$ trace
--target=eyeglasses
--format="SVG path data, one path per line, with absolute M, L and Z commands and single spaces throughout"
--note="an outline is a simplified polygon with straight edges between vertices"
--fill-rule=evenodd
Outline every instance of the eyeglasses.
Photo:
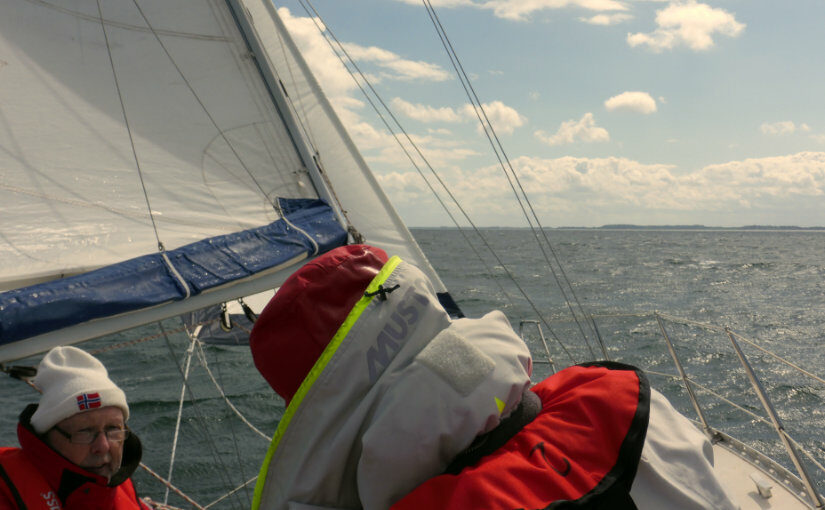
M 52 428 L 57 431 L 66 438 L 73 444 L 92 444 L 102 432 L 104 433 L 108 441 L 113 442 L 119 442 L 123 441 L 129 436 L 130 432 L 128 429 L 114 428 L 107 429 L 104 431 L 99 431 L 81 430 L 70 434 L 56 426 Z

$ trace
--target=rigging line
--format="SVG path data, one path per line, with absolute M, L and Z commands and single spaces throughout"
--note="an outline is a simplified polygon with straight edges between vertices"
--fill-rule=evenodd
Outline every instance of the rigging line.
M 425 156 L 420 152 L 401 124 L 386 105 L 363 73 L 328 26 L 310 1 L 309 6 L 314 12 L 310 12 L 303 0 L 299 0 L 301 5 L 305 12 L 313 21 L 318 31 L 325 39 L 332 50 L 342 63 L 359 89 L 410 162 L 424 181 L 430 191 L 444 210 L 452 222 L 457 227 L 471 248 L 490 274 L 495 274 L 467 237 L 466 233 L 446 204 L 398 136 L 381 111 L 376 105 L 369 94 L 344 60 L 339 51 L 343 53 L 365 83 L 395 122 L 399 128 L 406 136 L 408 141 L 416 150 L 419 156 L 434 174 L 436 173 Z M 451 196 L 458 207 L 469 221 L 468 216 L 456 199 Z M 512 299 L 496 279 L 497 284 L 513 305 Z M 338 51 L 330 40 L 330 36 L 339 47 Z M 316 20 L 320 20 L 324 25 L 323 30 Z M 442 186 L 450 193 L 445 184 L 441 182 Z
M 150 468 L 142 462 L 138 465 L 147 472 L 147 473 L 166 486 L 187 502 L 194 507 L 199 510 L 203 510 L 208 507 L 202 506 L 196 502 L 191 498 L 183 492 Z
M 280 76 L 275 68 L 271 66 L 282 89 L 283 95 L 288 105 L 294 113 L 294 117 L 303 134 L 305 140 L 312 152 L 312 158 L 315 163 L 319 175 L 327 186 L 327 190 L 337 206 L 343 218 L 349 233 L 357 243 L 360 235 L 350 219 L 347 211 L 341 202 L 321 162 L 321 155 L 315 143 L 315 138 L 312 129 L 312 124 L 309 120 L 304 103 L 298 93 L 298 100 L 300 107 L 300 113 L 292 98 L 289 94 Z M 288 52 L 280 30 L 277 31 L 279 45 L 293 86 L 298 89 Z M 304 170 L 310 165 L 305 161 Z M 320 28 L 319 33 L 323 34 Z
M 419 166 L 397 135 L 371 97 L 348 66 L 339 52 L 328 38 L 334 39 L 340 50 L 355 69 L 366 84 L 392 117 L 392 112 L 388 109 L 354 61 L 345 50 L 340 42 L 331 30 L 323 21 L 320 15 L 311 3 L 309 4 L 315 16 L 309 10 L 302 0 L 298 0 L 302 7 L 334 53 L 339 59 L 363 95 L 401 149 L 427 185 L 432 193 L 456 226 L 458 223 L 430 182 L 423 173 Z M 429 167 L 429 164 L 425 158 L 419 151 L 419 155 Z M 397 120 L 393 117 L 402 132 L 406 133 Z M 324 29 L 319 25 L 317 19 L 324 23 Z M 414 142 L 407 136 L 408 141 L 415 147 Z
M 538 309 L 510 272 L 506 264 L 502 261 L 453 194 L 432 166 L 416 144 L 355 62 L 314 7 L 310 0 L 306 0 L 313 12 L 311 14 L 304 4 L 304 0 L 300 0 L 301 5 L 342 63 L 376 113 L 428 187 L 481 262 L 494 277 L 494 281 L 510 303 L 514 306 L 512 298 L 495 276 L 496 272 L 491 269 L 467 236 L 465 230 L 460 225 L 439 194 L 430 182 L 375 103 L 343 59 L 325 33 L 317 23 L 316 18 L 324 24 L 329 35 L 336 43 L 349 62 L 396 125 L 404 136 L 459 210 L 488 250 L 496 259 L 537 315 L 541 317 L 551 334 L 575 364 L 575 361 L 565 346 L 541 314 Z
M 250 422 L 248 420 L 229 399 L 221 386 L 212 373 L 206 361 L 204 353 L 202 351 L 202 346 L 199 346 L 199 358 L 202 365 L 205 370 L 223 399 L 224 399 L 227 405 L 250 429 L 269 443 L 271 442 L 271 438 L 262 432 Z
M 303 235 L 311 244 L 313 248 L 313 253 L 309 256 L 314 256 L 318 254 L 319 250 L 319 246 L 315 240 L 308 232 L 294 224 L 288 219 L 286 214 L 284 214 L 280 204 L 280 202 L 276 203 L 273 203 L 273 206 L 287 226 L 295 230 L 299 233 Z
M 251 484 L 257 481 L 258 475 L 248 480 L 231 491 L 208 504 L 203 507 L 204 510 L 210 508 L 216 504 L 231 496 L 237 492 L 245 488 Z
M 509 173 L 505 167 L 495 143 L 492 140 L 490 132 L 495 136 L 495 132 L 475 92 L 469 79 L 463 69 L 442 26 L 434 12 L 430 12 L 431 4 L 427 10 L 451 62 L 479 121 L 507 180 L 531 230 L 560 291 L 592 357 L 596 358 L 587 336 L 582 329 L 578 316 L 573 310 L 564 287 L 560 281 L 553 266 L 548 257 L 541 242 L 536 233 L 536 229 L 522 202 L 521 197 L 515 187 Z M 537 313 L 547 327 L 553 337 L 559 341 L 555 332 L 541 314 Z M 518 181 L 517 175 L 510 164 L 510 168 L 514 178 Z M 551 246 L 545 232 L 545 241 Z M 482 119 L 479 110 L 480 110 L 486 119 Z M 506 158 L 502 146 L 501 148 L 502 154 Z M 572 289 L 568 280 L 568 286 Z M 533 216 L 537 217 L 534 211 Z M 557 257 L 557 264 L 560 264 Z M 581 313 L 585 315 L 583 309 Z M 427 1 L 424 6 L 427 7 Z
M 306 139 L 315 154 L 319 154 L 316 147 L 314 134 L 312 131 L 312 126 L 309 121 L 305 106 L 300 93 L 297 98 L 300 108 L 301 115 L 297 115 L 298 111 L 295 107 L 291 96 L 284 89 L 284 95 L 287 101 L 289 102 L 296 114 L 295 116 L 304 133 Z M 278 40 L 282 55 L 288 71 L 292 85 L 298 90 L 297 82 L 285 44 L 280 30 L 275 30 L 278 36 Z M 284 87 L 283 83 L 281 82 L 282 87 Z M 281 81 L 280 76 L 277 77 Z
M 326 23 L 324 24 L 329 35 L 337 43 L 341 51 L 356 70 L 361 78 L 395 123 L 419 156 L 468 222 L 476 234 L 507 274 L 508 278 L 519 290 L 522 296 L 530 305 L 536 315 L 541 318 L 551 335 L 574 364 L 576 362 L 572 355 L 535 304 L 510 271 L 508 267 L 500 258 L 497 252 L 491 246 L 456 198 L 403 127 L 391 110 L 386 104 L 337 38 Z M 348 66 L 344 65 L 351 76 L 368 101 L 426 183 L 463 235 L 463 230 L 457 222 L 418 166 L 381 113 Z M 304 1 L 308 4 L 318 19 L 323 23 L 323 19 L 309 0 L 299 0 L 301 5 L 313 21 L 320 32 L 324 34 L 311 14 L 304 5 Z M 328 43 L 339 58 L 343 60 L 327 37 L 324 36 Z M 509 298 L 509 294 L 502 288 L 503 293 Z M 479 256 L 482 263 L 486 265 L 485 261 Z
M 98 13 L 113 77 L 116 90 L 121 108 L 124 122 L 129 138 L 130 144 L 135 162 L 148 211 L 155 237 L 158 243 L 159 251 L 164 251 L 163 245 L 160 239 L 158 230 L 151 205 L 136 149 L 133 135 L 127 114 L 123 97 L 114 63 L 105 23 L 102 11 L 100 0 L 97 0 Z
M 191 364 L 192 355 L 194 351 L 195 339 L 190 337 L 190 345 L 187 350 L 186 355 L 186 360 L 181 389 L 177 414 L 170 457 L 169 469 L 167 479 L 171 484 L 176 455 L 177 445 L 179 436 L 183 407 Z M 168 504 L 169 490 L 167 486 L 164 497 L 164 504 Z
M 455 50 L 436 12 L 429 0 L 424 0 L 426 10 L 432 21 L 471 104 L 493 150 L 528 223 L 546 262 L 563 296 L 585 342 L 592 355 L 593 351 L 588 339 L 582 328 L 577 315 L 573 309 L 564 287 L 546 253 L 518 192 L 515 188 L 508 172 L 500 158 L 503 157 L 529 208 L 536 223 L 553 255 L 561 273 L 583 316 L 588 317 L 578 299 L 558 257 L 517 175 L 489 118 L 483 105 L 477 95 L 471 81 L 467 75 Z M 484 118 L 479 115 L 479 110 Z M 495 139 L 495 144 L 491 136 Z M 595 328 L 591 326 L 594 332 Z
M 218 454 L 218 450 L 212 438 L 207 429 L 205 417 L 201 411 L 190 384 L 185 384 L 186 389 L 193 409 L 196 415 L 197 421 L 201 426 L 207 441 L 206 441 L 213 459 L 214 465 L 222 467 L 218 471 L 226 487 L 234 485 L 227 475 L 228 469 Z M 183 370 L 178 361 L 165 328 L 162 322 L 157 322 L 158 326 L 164 333 L 164 338 L 171 357 L 180 375 L 183 377 Z M 191 339 L 192 337 L 187 327 L 186 331 L 187 338 Z
M 500 140 L 493 127 L 458 57 L 435 10 L 429 0 L 424 0 L 425 6 L 436 29 L 460 79 L 462 75 L 466 81 L 465 92 L 468 88 L 472 92 L 471 103 L 478 117 L 478 109 L 482 112 L 486 123 L 479 118 L 481 124 L 506 176 L 507 172 L 499 156 L 495 145 L 487 132 L 488 127 L 498 146 L 530 210 L 541 233 L 555 260 L 561 274 L 583 317 L 588 318 L 565 272 L 556 252 L 545 231 L 522 185 L 520 180 L 507 155 Z M 548 264 L 560 290 L 592 355 L 593 351 L 587 336 L 583 330 L 576 313 L 573 309 L 568 297 L 542 245 L 522 204 L 518 193 L 510 182 L 511 187 L 526 217 L 544 257 Z M 595 328 L 591 323 L 591 331 L 597 335 Z
M 253 174 L 229 139 L 224 131 L 218 126 L 217 122 L 211 114 L 199 96 L 195 91 L 189 80 L 184 74 L 161 39 L 157 31 L 149 21 L 141 7 L 138 4 L 137 0 L 133 0 L 133 3 L 151 32 L 166 55 L 169 61 L 183 81 L 195 100 L 200 106 L 205 115 L 235 156 L 242 167 L 264 197 L 274 208 L 274 205 L 260 183 Z
M 246 477 L 242 460 L 234 425 L 230 419 L 229 423 L 229 427 L 232 438 L 235 451 L 239 474 L 240 474 L 242 480 L 247 478 Z M 203 350 L 202 343 L 198 342 L 198 356 L 204 368 L 207 364 L 205 354 Z M 247 507 L 252 507 L 252 502 L 249 496 L 248 491 L 244 491 Z M 220 372 L 221 365 L 217 364 L 219 376 L 223 382 L 221 371 Z M 221 388 L 220 393 L 224 394 Z M 231 490 L 229 494 L 234 494 Z

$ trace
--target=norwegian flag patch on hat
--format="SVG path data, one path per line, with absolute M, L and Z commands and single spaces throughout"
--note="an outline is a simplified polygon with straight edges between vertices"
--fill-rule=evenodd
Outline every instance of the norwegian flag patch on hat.
M 84 393 L 76 397 L 78 409 L 82 411 L 85 410 L 101 407 L 101 398 L 99 393 Z

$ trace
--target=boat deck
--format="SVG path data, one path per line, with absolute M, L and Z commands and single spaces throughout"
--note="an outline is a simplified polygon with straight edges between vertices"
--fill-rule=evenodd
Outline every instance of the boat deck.
M 727 437 L 714 445 L 714 468 L 718 476 L 742 510 L 770 509 L 783 510 L 810 509 L 818 508 L 812 503 L 799 479 L 774 462 L 731 438 Z M 760 494 L 757 479 L 765 491 L 766 497 Z

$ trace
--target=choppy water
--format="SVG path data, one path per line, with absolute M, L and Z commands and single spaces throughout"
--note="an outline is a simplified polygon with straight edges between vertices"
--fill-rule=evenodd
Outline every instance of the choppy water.
M 658 326 L 649 313 L 655 311 L 731 328 L 822 377 L 825 373 L 825 232 L 795 231 L 744 231 L 560 230 L 549 232 L 557 256 L 564 266 L 564 276 L 557 270 L 558 279 L 568 278 L 582 307 L 594 316 L 610 357 L 651 370 L 651 383 L 666 392 L 680 409 L 692 417 L 691 406 L 679 381 L 656 374 L 660 372 L 676 373 L 658 334 Z M 601 352 L 588 325 L 574 322 L 529 230 L 483 230 L 487 243 L 496 248 L 503 259 L 479 262 L 459 232 L 449 229 L 415 229 L 414 234 L 467 316 L 477 316 L 496 307 L 505 311 L 517 329 L 522 319 L 536 319 L 535 307 L 550 325 L 543 326 L 553 360 L 560 366 L 590 358 L 590 351 Z M 145 442 L 144 462 L 164 476 L 168 473 L 187 341 L 175 320 L 163 324 L 166 336 L 158 325 L 83 345 L 91 350 L 116 342 L 159 335 L 131 348 L 103 352 L 98 355 L 127 392 L 132 410 L 131 426 Z M 203 505 L 256 474 L 268 443 L 246 428 L 223 402 L 205 370 L 193 363 L 190 379 L 198 404 L 185 403 L 173 482 Z M 751 346 L 743 347 L 773 396 L 789 432 L 825 464 L 825 387 L 798 375 Z M 228 396 L 263 433 L 272 434 L 284 407 L 253 368 L 247 348 L 228 346 L 206 346 L 204 353 L 213 376 L 225 386 Z M 669 323 L 665 325 L 691 378 L 707 382 L 721 394 L 733 398 L 747 382 L 725 333 Z M 775 433 L 744 412 L 732 410 L 700 391 L 699 395 L 711 423 L 780 457 Z M 38 396 L 21 382 L 0 378 L 0 445 L 16 444 L 14 426 L 18 410 Z M 135 477 L 140 492 L 160 500 L 165 490 L 141 470 Z M 250 491 L 246 489 L 214 506 L 220 508 L 248 508 Z M 528 340 L 538 360 L 544 352 L 533 326 L 527 326 Z M 510 271 L 533 301 L 532 306 L 519 296 L 516 287 L 500 276 Z M 758 400 L 749 396 L 744 402 L 745 409 L 762 414 Z M 536 364 L 538 378 L 549 372 L 549 364 Z M 580 328 L 590 335 L 590 348 L 581 338 Z M 825 476 L 818 474 L 820 492 L 825 491 Z M 170 497 L 170 503 L 183 505 L 179 498 Z

